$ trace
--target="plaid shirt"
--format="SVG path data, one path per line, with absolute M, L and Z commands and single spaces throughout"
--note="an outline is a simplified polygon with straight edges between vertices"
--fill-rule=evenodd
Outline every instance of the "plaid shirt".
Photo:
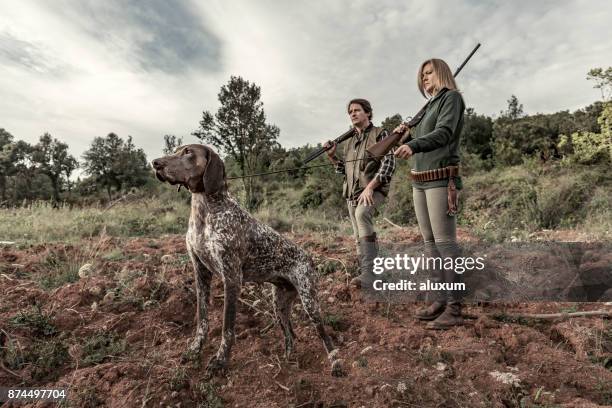
M 390 183 L 396 167 L 395 155 L 394 157 L 392 149 L 383 159 L 379 169 L 375 176 L 376 179 L 382 184 L 386 183 Z M 336 173 L 345 175 L 345 162 L 342 160 L 338 160 L 335 169 Z M 387 130 L 383 130 L 379 135 L 376 140 L 376 142 L 379 142 L 388 136 L 389 134 Z M 368 127 L 373 126 L 371 123 Z

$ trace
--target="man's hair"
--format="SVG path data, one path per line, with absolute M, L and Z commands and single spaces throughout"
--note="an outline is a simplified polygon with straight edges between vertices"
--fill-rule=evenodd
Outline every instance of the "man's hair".
M 347 105 L 347 112 L 349 111 L 351 103 L 352 104 L 356 104 L 360 105 L 366 114 L 367 114 L 369 119 L 372 120 L 373 115 L 373 111 L 370 103 L 368 100 L 360 98 L 356 98 L 351 100 L 350 100 L 348 104 Z
M 425 65 L 431 64 L 433 72 L 435 75 L 434 88 L 436 93 L 437 92 L 444 88 L 451 90 L 457 90 L 457 86 L 451 71 L 446 62 L 440 59 L 433 58 L 423 62 L 420 67 L 417 74 L 417 85 L 419 90 L 424 97 L 428 97 L 433 96 L 428 94 L 424 88 L 422 75 Z

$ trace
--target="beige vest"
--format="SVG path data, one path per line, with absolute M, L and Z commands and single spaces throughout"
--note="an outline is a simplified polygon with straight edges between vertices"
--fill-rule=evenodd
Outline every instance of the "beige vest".
M 379 169 L 381 163 L 381 159 L 365 159 L 367 156 L 367 149 L 376 143 L 376 139 L 384 129 L 380 127 L 372 126 L 366 133 L 361 135 L 361 140 L 357 134 L 356 134 L 347 141 L 344 149 L 345 169 L 346 176 L 343 188 L 343 196 L 348 199 L 355 199 L 374 177 Z M 381 192 L 386 196 L 389 190 L 389 185 L 385 183 L 379 186 L 376 190 Z

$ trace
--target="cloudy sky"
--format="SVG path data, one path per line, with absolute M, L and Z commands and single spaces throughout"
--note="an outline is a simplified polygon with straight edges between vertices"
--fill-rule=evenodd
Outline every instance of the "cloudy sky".
M 373 104 L 376 123 L 393 114 L 412 115 L 425 103 L 415 86 L 417 66 L 429 57 L 444 58 L 453 70 L 479 41 L 483 45 L 457 79 L 467 104 L 478 112 L 493 115 L 506 107 L 506 100 L 515 93 L 528 113 L 579 109 L 600 98 L 600 94 L 585 77 L 589 68 L 612 66 L 612 1 L 361 1 L 298 1 L 43 0 L 7 0 L 0 2 L 0 126 L 24 141 L 35 142 L 45 131 L 68 143 L 73 154 L 79 157 L 95 137 L 114 132 L 123 137 L 132 135 L 137 146 L 144 148 L 149 159 L 160 155 L 164 134 L 174 134 L 195 142 L 190 133 L 197 128 L 203 110 L 217 111 L 217 92 L 231 75 L 239 75 L 260 85 L 267 119 L 281 128 L 280 143 L 288 147 L 320 142 L 341 134 L 349 124 L 345 109 L 346 101 L 354 97 L 367 97 Z

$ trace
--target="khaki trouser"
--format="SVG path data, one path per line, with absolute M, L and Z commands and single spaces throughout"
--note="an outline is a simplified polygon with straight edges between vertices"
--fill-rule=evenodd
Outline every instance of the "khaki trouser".
M 368 236 L 370 236 L 375 233 L 373 219 L 376 209 L 381 205 L 385 198 L 383 194 L 376 190 L 373 195 L 374 205 L 372 206 L 366 206 L 359 204 L 356 208 L 347 203 L 350 218 L 353 229 L 353 233 L 356 243 L 358 243 L 359 239 Z
M 456 217 L 447 215 L 448 204 L 447 187 L 425 189 L 413 187 L 413 200 L 418 223 L 425 245 L 426 256 L 430 257 L 455 258 L 459 256 L 461 251 L 456 239 Z M 456 273 L 451 269 L 446 270 L 436 270 L 430 271 L 432 281 L 452 283 L 462 281 L 462 275 Z M 452 303 L 459 303 L 463 297 L 460 291 L 450 291 L 446 293 L 440 292 L 434 294 L 434 300 Z

